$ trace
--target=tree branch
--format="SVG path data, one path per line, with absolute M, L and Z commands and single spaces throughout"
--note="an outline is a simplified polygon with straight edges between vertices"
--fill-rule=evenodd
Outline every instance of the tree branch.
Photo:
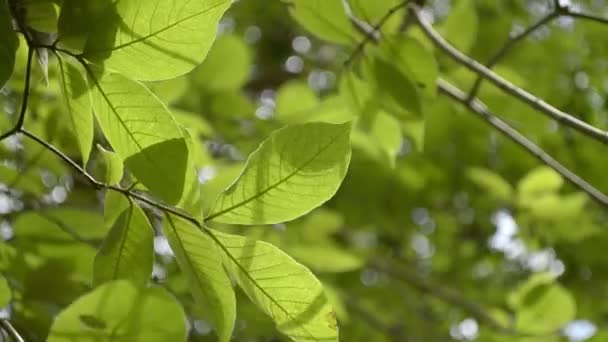
M 104 189 L 118 192 L 133 199 L 135 199 L 157 209 L 174 215 L 182 218 L 194 224 L 203 230 L 203 226 L 199 221 L 199 220 L 178 208 L 164 204 L 135 192 L 131 189 L 125 189 L 118 186 L 107 184 L 97 180 L 77 163 L 58 149 L 53 145 L 45 141 L 27 130 L 22 128 L 19 132 L 36 142 L 57 156 L 72 167 L 80 174 L 86 178 L 91 185 L 97 189 Z
M 498 63 L 503 58 L 504 58 L 511 48 L 520 41 L 524 39 L 549 22 L 560 16 L 560 9 L 556 6 L 554 10 L 542 18 L 536 23 L 520 33 L 509 38 L 496 54 L 491 57 L 486 64 L 486 68 L 490 69 Z M 468 95 L 468 99 L 471 100 L 476 97 L 484 78 L 479 74 Z
M 377 42 L 381 39 L 380 30 L 392 16 L 394 16 L 399 10 L 408 6 L 410 1 L 409 0 L 405 0 L 389 9 L 381 19 L 373 26 L 371 26 L 358 18 L 354 14 L 350 8 L 345 12 L 349 19 L 356 29 L 364 34 L 365 38 L 358 44 L 345 62 L 344 65 L 348 67 L 353 63 L 354 59 L 362 53 L 366 45 L 370 42 Z M 346 0 L 342 1 L 346 3 Z
M 469 100 L 466 94 L 443 80 L 439 79 L 438 84 L 439 91 L 443 94 L 462 104 L 479 118 L 483 120 L 510 140 L 522 147 L 539 160 L 554 170 L 570 183 L 592 197 L 595 201 L 603 206 L 608 208 L 608 196 L 580 177 L 547 153 L 541 148 L 518 131 L 496 116 L 480 101 L 475 99 Z
M 426 36 L 440 49 L 457 62 L 486 79 L 505 92 L 525 103 L 551 118 L 605 144 L 608 144 L 608 132 L 604 131 L 552 106 L 543 100 L 516 86 L 503 78 L 473 59 L 464 54 L 450 44 L 440 35 L 421 16 L 419 10 L 416 6 L 409 6 L 411 13 Z
M 9 335 L 14 342 L 25 342 L 25 341 L 20 335 L 18 332 L 8 320 L 4 319 L 0 319 L 0 326 L 2 329 L 4 331 Z
M 31 70 L 34 51 L 32 47 L 28 47 L 28 53 L 24 86 L 21 106 L 18 118 L 16 123 L 14 127 L 0 136 L 0 142 L 13 135 L 19 132 L 22 127 L 24 122 L 29 100 L 31 77 Z

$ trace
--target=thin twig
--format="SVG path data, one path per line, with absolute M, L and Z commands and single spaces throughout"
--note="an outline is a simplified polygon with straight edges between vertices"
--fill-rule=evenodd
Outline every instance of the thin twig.
M 409 6 L 411 13 L 426 36 L 440 49 L 457 62 L 486 79 L 505 92 L 518 99 L 553 119 L 605 144 L 608 144 L 608 132 L 604 131 L 552 106 L 543 100 L 535 96 L 521 88 L 516 86 L 495 73 L 480 63 L 464 54 L 449 43 L 433 29 L 431 25 L 422 18 L 419 8 L 415 6 Z
M 560 16 L 560 11 L 558 6 L 553 11 L 546 15 L 533 25 L 516 35 L 510 37 L 497 53 L 490 58 L 486 64 L 487 69 L 493 68 L 500 60 L 506 56 L 506 55 L 515 44 L 529 36 L 535 32 L 540 28 L 551 21 Z M 480 75 L 478 75 L 476 80 L 469 93 L 468 97 L 469 101 L 476 97 L 484 78 Z
M 453 290 L 433 283 L 426 279 L 422 278 L 414 272 L 409 271 L 403 267 L 399 267 L 387 264 L 387 262 L 374 261 L 368 265 L 372 268 L 393 278 L 404 282 L 412 286 L 421 292 L 429 294 L 441 300 L 461 308 L 474 317 L 487 325 L 493 329 L 504 334 L 513 335 L 519 335 L 516 331 L 500 323 L 492 316 L 488 312 L 485 308 L 466 298 L 459 293 Z
M 0 142 L 13 135 L 20 131 L 23 125 L 25 118 L 29 101 L 30 88 L 31 78 L 31 70 L 34 51 L 32 48 L 28 48 L 28 53 L 26 69 L 25 81 L 24 86 L 21 106 L 18 118 L 16 123 L 14 127 L 0 136 Z
M 11 337 L 14 342 L 23 342 L 25 341 L 20 335 L 18 332 L 8 320 L 4 319 L 0 319 L 0 326 L 2 329 L 4 331 Z
M 522 147 L 539 160 L 554 170 L 570 183 L 589 195 L 597 202 L 605 207 L 608 207 L 608 196 L 567 168 L 537 145 L 522 134 L 492 113 L 487 106 L 478 100 L 474 99 L 470 101 L 467 96 L 462 91 L 443 80 L 438 79 L 438 88 L 441 93 L 466 106 L 469 110 L 512 141 Z
M 164 204 L 138 193 L 137 193 L 130 189 L 125 189 L 117 186 L 104 183 L 97 180 L 77 163 L 58 149 L 53 145 L 47 142 L 25 129 L 21 129 L 20 132 L 26 136 L 44 147 L 67 163 L 79 173 L 86 178 L 91 185 L 97 189 L 105 189 L 118 192 L 124 195 L 142 202 L 162 211 L 167 212 L 184 219 L 202 228 L 202 226 L 198 219 L 186 213 L 179 208 Z
M 569 9 L 567 9 L 565 15 L 575 18 L 582 19 L 602 24 L 608 25 L 608 18 L 580 12 Z
M 387 21 L 400 10 L 408 6 L 410 0 L 405 0 L 389 9 L 381 19 L 373 26 L 369 27 L 369 24 L 362 25 L 365 23 L 358 18 L 351 12 L 353 11 L 346 12 L 351 22 L 359 31 L 364 33 L 364 38 L 356 47 L 345 62 L 344 65 L 348 67 L 353 63 L 354 59 L 362 53 L 366 45 L 370 42 L 376 42 L 380 40 L 380 31 Z

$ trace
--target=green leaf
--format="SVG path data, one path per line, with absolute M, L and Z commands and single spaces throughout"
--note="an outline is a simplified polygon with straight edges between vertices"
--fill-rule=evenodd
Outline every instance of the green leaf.
M 317 107 L 320 101 L 315 93 L 312 89 L 306 82 L 296 80 L 294 81 L 290 81 L 284 84 L 278 89 L 276 97 L 276 106 L 275 110 L 277 118 L 283 122 L 290 123 L 294 123 L 305 122 L 305 118 L 309 116 L 309 112 Z
M 147 89 L 141 84 L 130 80 L 118 74 L 110 74 L 100 76 L 89 74 L 90 84 L 94 86 L 92 97 L 96 116 L 104 134 L 115 152 L 124 160 L 125 166 L 145 187 L 165 201 L 172 204 L 177 203 L 186 189 L 185 179 L 188 155 L 187 145 L 181 130 L 173 117 L 165 106 Z
M 127 342 L 139 341 L 143 342 L 186 341 L 187 332 L 186 327 L 186 317 L 182 308 L 171 295 L 160 287 L 140 288 L 125 280 L 119 280 L 102 285 L 79 298 L 61 312 L 54 320 L 47 342 L 69 342 L 73 341 L 86 342 L 100 341 Z
M 519 200 L 519 204 L 522 206 L 531 206 L 535 200 L 542 196 L 555 193 L 563 186 L 563 179 L 557 172 L 550 168 L 545 166 L 541 166 L 531 171 L 518 183 L 517 188 Z
M 447 41 L 451 43 L 461 51 L 466 52 L 472 48 L 477 38 L 477 32 L 479 24 L 479 18 L 476 11 L 474 0 L 460 0 L 455 2 L 453 7 L 448 17 L 438 30 L 444 37 Z
M 392 37 L 385 37 L 382 42 L 383 57 L 389 62 L 396 66 L 400 71 L 410 79 L 421 92 L 432 98 L 436 96 L 436 84 L 439 73 L 438 64 L 433 54 L 416 39 L 401 35 Z
M 105 224 L 112 227 L 102 244 L 96 256 L 94 266 L 94 284 L 98 285 L 104 282 L 121 279 L 131 280 L 136 285 L 145 286 L 151 277 L 154 259 L 153 230 L 150 222 L 141 208 L 121 194 L 110 191 L 106 197 L 106 206 L 110 207 L 117 206 L 126 206 L 125 210 L 121 211 L 117 219 L 113 219 L 114 213 L 110 213 L 109 222 Z M 107 203 L 113 201 L 127 202 L 123 204 Z
M 218 240 L 225 254 L 225 265 L 249 298 L 268 315 L 272 318 L 280 331 L 295 341 L 338 341 L 338 329 L 335 314 L 324 292 L 322 284 L 309 270 L 273 245 L 248 238 L 212 231 L 213 236 Z
M 204 310 L 208 310 L 221 342 L 230 341 L 236 317 L 236 303 L 235 294 L 230 280 L 222 265 L 222 255 L 212 240 L 197 227 L 182 218 L 167 216 L 163 227 L 163 231 L 174 253 L 180 268 L 187 278 L 190 286 L 190 290 L 198 305 Z
M 243 39 L 235 35 L 222 35 L 218 37 L 204 62 L 192 72 L 192 76 L 196 85 L 209 91 L 218 92 L 239 89 L 249 78 L 252 66 L 252 53 L 249 46 Z
M 353 146 L 365 151 L 369 156 L 390 167 L 395 168 L 396 158 L 401 147 L 402 139 L 400 124 L 395 118 L 383 112 L 379 112 L 374 117 L 371 127 L 358 130 L 353 132 L 352 139 Z
M 292 7 L 290 12 L 297 22 L 312 33 L 320 38 L 332 42 L 347 45 L 357 43 L 358 36 L 344 11 L 342 0 L 291 0 Z
M 402 117 L 404 112 L 415 115 L 422 115 L 422 106 L 417 87 L 411 79 L 403 72 L 393 64 L 388 62 L 381 58 L 374 59 L 372 70 L 377 94 L 382 100 L 384 109 L 395 116 Z
M 97 145 L 97 149 L 98 149 L 102 157 L 104 163 L 105 173 L 103 179 L 107 184 L 117 184 L 121 181 L 124 172 L 122 159 L 115 153 L 111 151 L 104 149 L 101 145 Z
M 151 81 L 174 78 L 187 73 L 204 60 L 215 38 L 219 20 L 231 4 L 231 0 L 213 0 L 201 1 L 179 0 L 168 1 L 162 0 L 127 0 L 115 2 L 106 8 L 102 15 L 96 22 L 92 22 L 93 28 L 84 51 L 85 58 L 134 79 Z M 71 18 L 65 21 L 70 22 Z
M 287 250 L 291 256 L 317 272 L 337 273 L 353 271 L 364 267 L 364 260 L 355 254 L 347 250 L 341 248 L 328 242 L 316 245 L 300 245 L 291 247 Z
M 0 46 L 3 46 L 0 50 L 0 89 L 2 89 L 9 78 L 11 77 L 15 63 L 15 56 L 18 46 L 18 40 L 17 33 L 13 30 L 10 12 L 8 6 L 8 0 L 0 0 Z
M 512 186 L 498 174 L 490 170 L 474 167 L 467 170 L 467 175 L 470 180 L 494 199 L 508 203 L 513 200 L 514 190 Z
M 531 277 L 517 288 L 508 298 L 510 306 L 515 310 L 516 316 L 516 330 L 524 333 L 535 334 L 551 333 L 558 330 L 564 325 L 576 317 L 576 302 L 570 293 L 560 285 L 554 282 L 552 276 L 545 274 L 538 274 Z
M 35 168 L 30 168 L 27 170 L 19 170 L 0 164 L 0 181 L 8 187 L 23 191 L 29 194 L 41 195 L 47 190 L 42 180 L 39 169 Z
M 24 2 L 26 15 L 25 18 L 27 26 L 41 32 L 49 33 L 53 33 L 57 32 L 57 23 L 59 14 L 58 11 L 59 9 L 54 0 L 29 0 Z
M 77 53 L 81 53 L 84 49 L 90 34 L 96 25 L 93 24 L 104 20 L 103 15 L 111 5 L 110 1 L 102 0 L 89 0 L 85 1 L 79 0 L 63 0 L 58 23 L 58 41 L 60 47 L 69 49 Z M 99 38 L 101 37 L 91 37 L 91 39 Z
M 57 242 L 64 241 L 73 242 L 75 236 L 85 239 L 94 239 L 103 238 L 108 231 L 104 225 L 102 216 L 96 212 L 74 208 L 66 207 L 61 207 L 27 212 L 20 214 L 14 224 L 15 233 L 20 237 L 26 237 L 30 239 L 41 240 L 49 239 Z
M 338 125 L 322 123 L 310 123 L 285 127 L 275 132 L 257 150 L 251 154 L 241 175 L 227 190 L 218 197 L 214 210 L 207 219 L 230 224 L 270 224 L 292 220 L 307 213 L 327 201 L 336 193 L 346 174 L 350 160 L 351 151 L 349 141 L 350 123 Z
M 10 303 L 12 296 L 11 290 L 9 286 L 8 282 L 6 278 L 2 276 L 0 276 L 0 308 L 4 308 L 5 307 Z
M 60 83 L 64 101 L 77 142 L 81 153 L 82 163 L 86 166 L 92 147 L 94 135 L 94 123 L 93 114 L 91 108 L 91 101 L 88 90 L 88 86 L 83 77 L 83 72 L 79 71 L 73 64 L 63 60 L 63 57 L 58 59 L 59 70 L 61 76 Z

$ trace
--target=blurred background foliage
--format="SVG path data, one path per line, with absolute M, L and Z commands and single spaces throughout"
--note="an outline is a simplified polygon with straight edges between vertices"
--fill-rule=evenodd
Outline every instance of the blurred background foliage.
M 282 1 L 238 0 L 222 20 L 216 41 L 206 61 L 185 77 L 147 84 L 198 140 L 198 171 L 206 206 L 240 173 L 246 157 L 274 130 L 286 124 L 310 121 L 342 122 L 358 118 L 352 137 L 354 152 L 350 171 L 337 196 L 323 207 L 298 220 L 272 226 L 224 229 L 272 242 L 315 271 L 326 287 L 337 311 L 342 341 L 605 341 L 608 337 L 607 233 L 607 211 L 548 168 L 435 90 L 437 74 L 468 90 L 477 77 L 436 50 L 401 10 L 383 26 L 384 39 L 377 45 L 370 43 L 348 68 L 345 63 L 363 37 L 348 20 L 340 0 L 296 0 Z M 15 137 L 0 146 L 0 231 L 5 241 L 0 244 L 0 303 L 28 341 L 44 341 L 54 314 L 91 288 L 92 268 L 96 247 L 108 231 L 103 224 L 101 196 L 53 155 L 28 140 Z M 608 90 L 608 25 L 561 16 L 516 45 L 495 67 L 497 73 L 554 105 L 602 129 L 608 129 L 606 94 Z M 553 0 L 435 0 L 426 2 L 424 13 L 447 40 L 482 63 L 489 61 L 513 32 L 521 32 L 552 10 Z M 485 81 L 478 96 L 498 115 L 601 190 L 608 191 L 606 147 L 550 120 Z M 72 130 L 64 118 L 57 81 L 58 68 L 51 56 L 47 72 L 36 66 L 26 126 L 76 159 L 80 156 Z M 160 234 L 155 240 L 156 262 L 153 278 L 184 302 L 191 326 L 191 341 L 214 341 L 205 312 L 194 305 L 165 240 Z M 234 341 L 283 341 L 267 319 L 239 293 L 239 309 Z M 9 129 L 20 100 L 26 51 L 21 43 L 15 74 L 0 94 L 0 129 Z M 375 24 L 398 0 L 349 0 L 353 12 L 363 20 Z M 561 2 L 591 14 L 608 14 L 605 0 L 574 0 Z M 87 169 L 103 180 L 111 155 L 95 148 Z

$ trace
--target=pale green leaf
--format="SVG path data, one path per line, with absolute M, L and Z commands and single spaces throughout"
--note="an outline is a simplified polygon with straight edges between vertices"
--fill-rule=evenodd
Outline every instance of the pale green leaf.
M 359 37 L 344 10 L 342 0 L 291 0 L 291 13 L 297 22 L 309 31 L 320 38 L 328 41 L 347 45 L 356 43 Z
M 490 170 L 482 168 L 473 167 L 467 170 L 467 175 L 470 180 L 492 198 L 501 201 L 508 203 L 513 200 L 514 190 L 510 184 L 498 174 Z
M 127 279 L 140 286 L 145 286 L 151 277 L 154 259 L 154 249 L 153 242 L 154 236 L 151 224 L 141 208 L 123 195 L 115 192 L 107 192 L 106 205 L 110 207 L 116 205 L 107 203 L 113 201 L 121 201 L 127 203 L 119 205 L 127 208 L 121 212 L 116 220 L 110 217 L 106 225 L 113 225 L 102 244 L 96 256 L 94 266 L 94 284 L 98 285 L 104 282 L 121 279 Z M 112 212 L 109 216 L 115 216 Z
M 218 37 L 204 62 L 192 72 L 192 77 L 196 85 L 206 90 L 216 92 L 233 90 L 238 89 L 248 80 L 252 66 L 252 53 L 249 46 L 243 39 L 235 35 L 222 35 Z
M 0 48 L 0 89 L 2 89 L 9 78 L 11 77 L 15 63 L 15 56 L 18 46 L 18 40 L 17 33 L 13 31 L 10 12 L 8 6 L 8 0 L 0 0 L 0 46 L 3 48 Z
M 325 242 L 325 243 L 314 245 L 297 245 L 288 249 L 289 254 L 302 263 L 306 265 L 316 272 L 336 273 L 353 271 L 364 267 L 364 259 L 349 251 L 341 248 L 333 244 Z
M 376 95 L 380 97 L 384 109 L 388 112 L 396 116 L 402 117 L 406 113 L 413 115 L 422 115 L 422 105 L 418 90 L 414 82 L 401 70 L 396 65 L 381 58 L 373 60 L 372 69 L 376 91 Z
M 385 37 L 382 42 L 383 57 L 389 62 L 395 65 L 402 73 L 408 77 L 422 93 L 432 97 L 436 96 L 436 84 L 439 72 L 437 61 L 431 52 L 414 38 L 399 35 L 401 36 Z
M 88 86 L 83 76 L 83 72 L 79 71 L 75 66 L 59 57 L 58 62 L 60 70 L 60 83 L 66 110 L 69 116 L 72 128 L 78 144 L 81 154 L 82 164 L 86 166 L 92 147 L 94 135 L 94 121 L 91 106 L 91 100 L 89 95 Z
M 477 32 L 479 24 L 479 18 L 476 11 L 475 5 L 475 1 L 471 0 L 460 0 L 454 2 L 454 5 L 450 12 L 448 17 L 445 22 L 443 22 L 439 30 L 443 35 L 446 40 L 462 51 L 466 52 L 470 50 L 474 44 L 477 38 Z
M 267 314 L 271 317 L 280 331 L 295 341 L 338 341 L 338 328 L 335 314 L 324 292 L 322 284 L 309 270 L 276 247 L 270 244 L 244 237 L 212 231 L 213 236 L 219 241 L 225 254 L 225 264 L 239 285 L 251 300 Z
M 545 274 L 538 274 L 531 277 L 517 288 L 509 297 L 509 303 L 516 315 L 516 329 L 522 333 L 537 334 L 550 333 L 558 330 L 571 320 L 575 318 L 576 312 L 576 302 L 570 293 L 560 285 L 554 282 L 552 276 Z
M 275 132 L 257 150 L 251 154 L 241 175 L 217 200 L 214 210 L 207 219 L 223 223 L 238 224 L 270 224 L 292 220 L 309 212 L 331 198 L 337 191 L 347 172 L 351 154 L 349 141 L 350 123 L 338 125 L 322 123 L 309 123 L 285 127 Z
M 83 342 L 109 341 L 118 342 L 145 342 L 186 341 L 187 334 L 185 313 L 175 298 L 163 289 L 158 287 L 140 288 L 125 280 L 119 280 L 102 285 L 79 298 L 60 313 L 53 322 L 47 342 L 70 342 L 74 341 Z
M 400 124 L 395 118 L 383 112 L 379 112 L 374 117 L 369 127 L 353 131 L 352 138 L 353 147 L 360 149 L 371 157 L 384 164 L 392 168 L 395 166 L 396 158 L 401 147 L 402 139 Z
M 0 276 L 0 308 L 6 307 L 10 302 L 11 300 L 12 294 L 8 282 L 6 278 L 2 276 Z
M 175 255 L 180 268 L 187 278 L 190 287 L 190 291 L 201 309 L 209 312 L 221 342 L 229 341 L 233 330 L 236 317 L 236 303 L 235 294 L 230 280 L 222 264 L 222 254 L 212 240 L 196 226 L 182 218 L 167 216 L 163 226 L 163 231 Z
M 531 171 L 523 178 L 519 182 L 517 186 L 519 204 L 522 206 L 529 206 L 534 204 L 533 202 L 539 197 L 550 194 L 556 193 L 564 184 L 563 178 L 557 172 L 550 168 L 545 166 L 541 166 Z
M 104 149 L 101 145 L 97 145 L 97 148 L 102 156 L 105 172 L 103 180 L 108 184 L 117 184 L 121 181 L 124 172 L 122 159 L 115 153 L 111 151 Z
M 284 84 L 278 89 L 276 97 L 276 105 L 275 110 L 277 118 L 281 121 L 287 123 L 292 123 L 305 122 L 307 117 L 309 116 L 309 112 L 317 107 L 320 101 L 315 93 L 309 85 L 305 82 L 295 80 L 297 81 L 290 81 Z
M 180 127 L 166 107 L 147 89 L 141 84 L 130 80 L 118 74 L 103 74 L 102 76 L 89 74 L 90 82 L 93 88 L 92 96 L 95 113 L 103 132 L 113 149 L 124 161 L 125 166 L 145 187 L 165 201 L 172 204 L 177 203 L 187 189 L 185 181 L 188 155 L 187 145 Z
M 187 73 L 204 60 L 215 38 L 219 20 L 231 4 L 231 0 L 213 0 L 201 1 L 179 0 L 126 0 L 115 2 L 106 8 L 101 17 L 96 22 L 92 22 L 93 28 L 84 50 L 84 57 L 107 68 L 117 71 L 130 78 L 141 80 L 160 80 L 174 78 Z

